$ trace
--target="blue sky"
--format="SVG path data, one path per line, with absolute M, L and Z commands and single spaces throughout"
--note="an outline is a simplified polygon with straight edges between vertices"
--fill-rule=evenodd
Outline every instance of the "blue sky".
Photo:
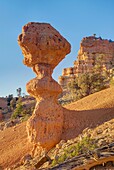
M 35 77 L 35 75 L 30 68 L 24 66 L 22 62 L 23 58 L 21 50 L 17 42 L 17 37 L 21 32 L 22 26 L 31 21 L 40 22 L 45 22 L 49 23 L 54 27 L 71 43 L 72 49 L 71 53 L 55 68 L 53 75 L 54 79 L 58 80 L 58 76 L 61 75 L 63 68 L 73 66 L 73 63 L 76 58 L 79 48 L 80 42 L 83 37 L 91 35 L 95 33 L 98 36 L 100 36 L 105 39 L 110 39 L 114 40 L 114 0 L 0 0 L 0 96 L 5 96 L 11 94 L 16 95 L 16 89 L 21 86 L 23 93 L 27 93 L 25 87 L 27 82 L 31 79 Z

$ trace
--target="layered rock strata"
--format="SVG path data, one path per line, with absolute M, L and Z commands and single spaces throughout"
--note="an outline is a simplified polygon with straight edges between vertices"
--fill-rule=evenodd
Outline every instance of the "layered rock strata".
M 114 42 L 110 40 L 105 40 L 101 38 L 102 37 L 97 38 L 94 36 L 89 36 L 91 37 L 86 37 L 82 39 L 80 46 L 80 48 L 78 54 L 77 59 L 78 60 L 74 61 L 74 66 L 69 68 L 64 68 L 62 74 L 63 75 L 59 77 L 59 83 L 63 88 L 64 89 L 68 83 L 69 82 L 79 76 L 80 74 L 90 72 L 88 73 L 92 73 L 94 67 L 97 62 L 100 62 L 102 71 L 104 70 L 108 70 L 110 71 L 114 66 Z
M 22 34 L 20 34 L 18 38 L 18 42 L 22 50 L 24 57 L 23 63 L 27 66 L 32 68 L 32 70 L 36 73 L 36 77 L 28 82 L 26 86 L 27 91 L 31 96 L 35 97 L 37 101 L 35 109 L 32 116 L 31 117 L 28 121 L 27 124 L 27 129 L 29 141 L 33 143 L 34 145 L 34 149 L 45 148 L 47 151 L 60 141 L 62 132 L 63 124 L 63 108 L 59 105 L 57 101 L 57 97 L 62 91 L 61 87 L 60 86 L 52 77 L 53 70 L 59 63 L 70 51 L 71 46 L 70 45 L 65 38 L 62 37 L 58 31 L 53 28 L 50 24 L 44 23 L 40 23 L 30 22 L 24 26 L 22 30 Z

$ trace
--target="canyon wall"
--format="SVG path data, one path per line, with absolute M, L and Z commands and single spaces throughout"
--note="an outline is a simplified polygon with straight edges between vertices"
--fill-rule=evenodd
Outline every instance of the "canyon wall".
M 59 77 L 59 83 L 62 87 L 63 89 L 66 87 L 67 83 L 79 76 L 80 74 L 85 73 L 92 73 L 94 67 L 97 62 L 100 61 L 101 67 L 101 71 L 106 70 L 110 71 L 114 66 L 114 42 L 110 40 L 106 40 L 101 38 L 102 37 L 97 38 L 94 36 L 90 36 L 82 39 L 80 46 L 80 48 L 78 52 L 77 60 L 74 61 L 74 66 L 69 68 L 64 68 L 62 74 L 63 75 Z

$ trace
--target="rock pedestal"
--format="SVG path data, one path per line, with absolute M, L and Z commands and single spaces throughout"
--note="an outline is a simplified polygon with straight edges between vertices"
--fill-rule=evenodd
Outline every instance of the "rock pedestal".
M 50 24 L 40 23 L 36 23 L 32 22 L 24 26 L 22 30 L 22 34 L 18 36 L 18 42 L 22 50 L 24 57 L 24 64 L 32 68 L 32 69 L 36 74 L 36 78 L 33 79 L 28 82 L 26 86 L 27 92 L 32 96 L 36 98 L 37 102 L 35 109 L 32 116 L 31 117 L 28 121 L 27 124 L 27 129 L 29 141 L 33 143 L 35 147 L 34 148 L 38 148 L 40 147 L 46 149 L 44 150 L 48 150 L 51 148 L 60 141 L 62 132 L 63 124 L 63 108 L 59 105 L 57 101 L 57 97 L 62 91 L 61 87 L 60 86 L 52 77 L 53 70 L 65 56 L 67 54 L 70 52 L 70 45 L 67 41 L 67 40 L 62 37 L 57 30 L 54 29 Z

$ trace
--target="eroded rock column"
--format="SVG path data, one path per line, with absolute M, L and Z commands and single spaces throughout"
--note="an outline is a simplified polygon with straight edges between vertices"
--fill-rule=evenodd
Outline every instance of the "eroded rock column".
M 57 30 L 54 29 L 50 24 L 40 23 L 35 23 L 31 22 L 24 26 L 22 30 L 22 34 L 20 34 L 18 38 L 18 42 L 22 50 L 24 56 L 24 60 L 23 61 L 25 65 L 32 68 L 32 69 L 36 74 L 36 78 L 33 79 L 28 82 L 26 86 L 27 92 L 32 96 L 36 98 L 37 102 L 35 109 L 30 119 L 28 120 L 27 125 L 27 129 L 29 141 L 33 143 L 34 145 L 35 146 L 45 148 L 47 151 L 60 141 L 62 132 L 63 122 L 63 108 L 59 105 L 57 101 L 57 97 L 62 91 L 61 87 L 60 86 L 52 77 L 53 70 L 59 63 L 70 51 L 70 45 L 67 41 L 67 40 L 62 37 Z

